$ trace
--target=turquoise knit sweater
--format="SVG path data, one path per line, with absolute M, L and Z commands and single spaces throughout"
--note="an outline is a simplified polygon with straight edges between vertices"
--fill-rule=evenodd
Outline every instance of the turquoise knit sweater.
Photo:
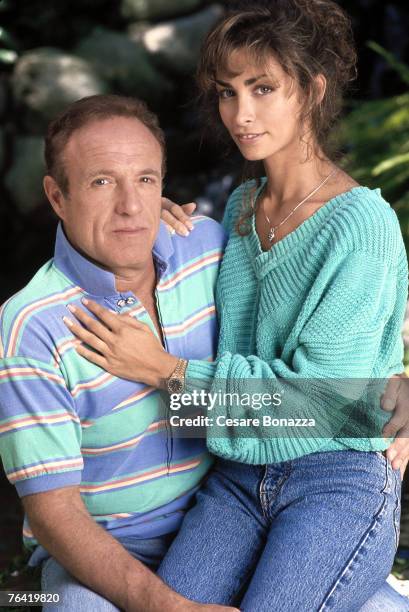
M 213 362 L 190 360 L 186 375 L 187 390 L 202 389 L 211 393 L 251 393 L 263 391 L 272 395 L 276 391 L 282 399 L 281 406 L 265 408 L 258 412 L 252 406 L 221 400 L 210 413 L 214 424 L 207 429 L 208 447 L 214 454 L 233 460 L 251 464 L 265 464 L 283 461 L 319 451 L 354 449 L 361 450 L 383 450 L 391 444 L 380 435 L 382 425 L 389 418 L 387 413 L 374 409 L 377 435 L 360 433 L 360 412 L 369 405 L 361 398 L 368 397 L 367 380 L 387 379 L 391 374 L 402 372 L 403 346 L 401 332 L 408 291 L 408 274 L 406 254 L 396 214 L 380 195 L 380 190 L 357 187 L 332 199 L 292 232 L 266 252 L 262 251 L 253 220 L 250 234 L 242 238 L 233 229 L 242 205 L 244 183 L 229 197 L 223 222 L 229 238 L 219 277 L 217 302 L 220 321 L 220 337 L 217 360 Z M 316 427 L 273 428 L 262 419 L 269 414 L 273 417 L 316 417 Z M 243 421 L 226 423 L 226 418 L 250 418 L 249 426 L 243 428 Z

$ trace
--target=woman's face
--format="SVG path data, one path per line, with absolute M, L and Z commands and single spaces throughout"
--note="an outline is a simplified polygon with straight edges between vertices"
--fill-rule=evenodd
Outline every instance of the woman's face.
M 302 129 L 299 117 L 302 109 L 302 104 L 298 86 L 290 76 L 286 74 L 280 65 L 273 57 L 265 68 L 261 68 L 253 61 L 245 50 L 237 50 L 231 54 L 226 71 L 217 74 L 216 84 L 219 100 L 219 110 L 222 121 L 244 157 L 248 160 L 265 160 L 278 154 L 298 157 L 302 144 L 300 140 Z

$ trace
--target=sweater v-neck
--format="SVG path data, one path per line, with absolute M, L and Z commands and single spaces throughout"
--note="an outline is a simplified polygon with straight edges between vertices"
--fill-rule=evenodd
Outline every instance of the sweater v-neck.
M 312 239 L 330 214 L 341 205 L 351 200 L 352 196 L 358 196 L 374 192 L 379 194 L 380 189 L 372 190 L 364 186 L 357 186 L 332 198 L 325 203 L 316 211 L 296 228 L 276 243 L 268 250 L 263 250 L 256 228 L 254 213 L 251 219 L 251 231 L 244 238 L 246 248 L 250 257 L 255 263 L 257 267 L 271 269 L 293 254 L 295 250 L 307 239 Z M 255 199 L 258 198 L 268 178 L 262 177 L 261 183 L 255 194 Z

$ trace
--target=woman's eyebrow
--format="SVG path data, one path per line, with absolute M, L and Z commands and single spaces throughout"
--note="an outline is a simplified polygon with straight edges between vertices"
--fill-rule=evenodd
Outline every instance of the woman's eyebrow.
M 263 78 L 267 76 L 266 74 L 262 74 L 255 77 L 246 80 L 244 83 L 247 87 L 253 84 L 261 78 Z M 229 83 L 215 78 L 215 82 L 222 86 L 229 87 L 232 85 Z

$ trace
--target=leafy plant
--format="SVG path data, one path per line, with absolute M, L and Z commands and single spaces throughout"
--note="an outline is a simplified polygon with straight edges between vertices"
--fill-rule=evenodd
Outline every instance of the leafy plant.
M 341 125 L 341 143 L 347 152 L 344 164 L 345 169 L 359 182 L 371 188 L 380 187 L 384 198 L 391 203 L 398 216 L 407 251 L 409 254 L 409 92 L 390 98 L 354 104 L 351 111 Z M 409 86 L 409 67 L 401 63 L 390 53 L 374 42 L 369 42 L 368 46 L 383 57 L 390 67 L 398 73 L 402 81 Z M 409 347 L 406 347 L 404 361 L 409 376 Z
M 341 128 L 341 143 L 347 152 L 344 165 L 357 181 L 372 188 L 380 187 L 383 195 L 391 204 L 398 214 L 407 249 L 409 248 L 409 92 L 390 98 L 371 101 L 354 103 L 350 112 L 343 122 Z M 398 61 L 393 55 L 374 42 L 369 42 L 368 46 L 381 55 L 399 75 L 403 82 L 409 84 L 409 67 Z

